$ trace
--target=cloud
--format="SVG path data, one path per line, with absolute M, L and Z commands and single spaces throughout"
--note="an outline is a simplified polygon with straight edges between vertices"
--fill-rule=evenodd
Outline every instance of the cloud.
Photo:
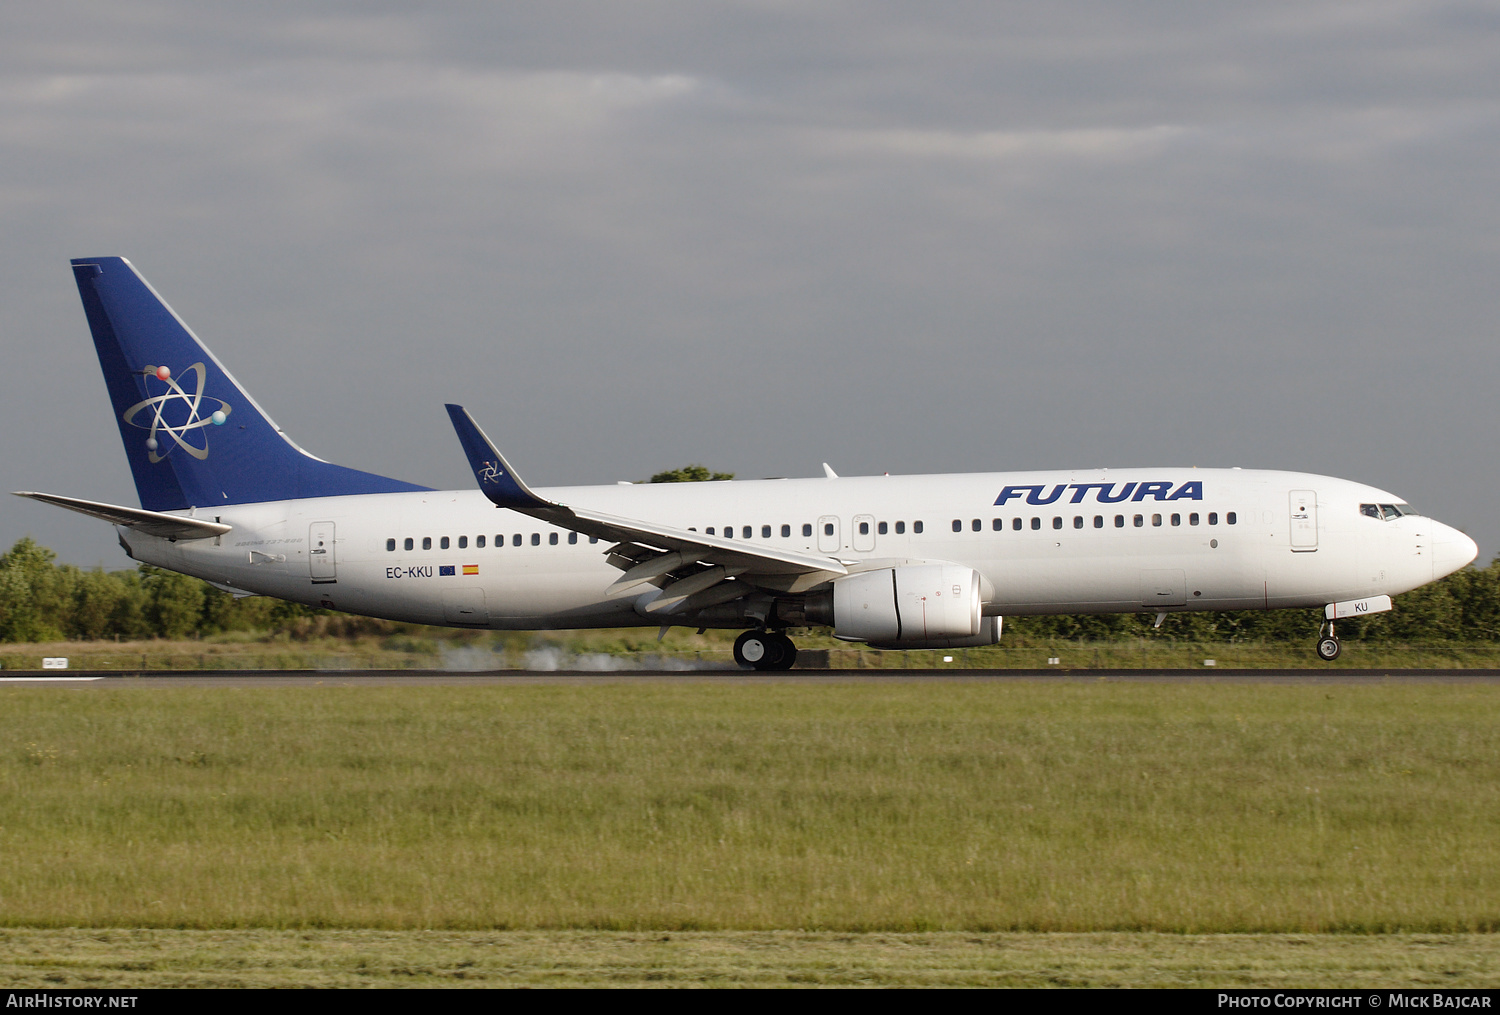
M 856 156 L 889 155 L 928 159 L 967 159 L 1004 162 L 1023 160 L 1054 161 L 1107 160 L 1157 158 L 1176 140 L 1188 132 L 1183 126 L 1159 125 L 1136 129 L 1104 128 L 1057 130 L 983 131 L 972 132 L 903 130 L 833 131 L 823 140 L 829 152 Z

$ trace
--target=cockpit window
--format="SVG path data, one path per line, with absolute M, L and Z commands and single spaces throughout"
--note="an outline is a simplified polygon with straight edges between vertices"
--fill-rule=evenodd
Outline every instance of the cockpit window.
M 1360 514 L 1373 518 L 1387 521 L 1409 515 L 1419 515 L 1417 511 L 1408 504 L 1360 504 Z

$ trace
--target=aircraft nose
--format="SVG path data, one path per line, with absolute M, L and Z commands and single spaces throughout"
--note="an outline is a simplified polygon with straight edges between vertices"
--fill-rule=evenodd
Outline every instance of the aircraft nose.
M 1438 522 L 1435 528 L 1433 544 L 1433 578 L 1437 579 L 1452 573 L 1472 562 L 1477 557 L 1478 549 L 1476 542 L 1461 531 Z

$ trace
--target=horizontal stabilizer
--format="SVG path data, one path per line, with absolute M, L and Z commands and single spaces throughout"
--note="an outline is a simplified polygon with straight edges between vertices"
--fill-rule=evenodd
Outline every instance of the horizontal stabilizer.
M 233 530 L 230 525 L 158 512 L 36 492 L 15 492 L 15 495 L 54 505 L 119 525 L 127 526 L 148 535 L 172 539 L 200 539 L 223 535 Z

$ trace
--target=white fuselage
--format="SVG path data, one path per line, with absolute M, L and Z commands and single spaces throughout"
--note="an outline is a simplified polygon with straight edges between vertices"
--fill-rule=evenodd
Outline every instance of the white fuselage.
M 1386 520 L 1361 513 L 1361 505 L 1399 503 L 1390 493 L 1340 479 L 1298 473 L 1204 469 L 1129 470 L 866 477 L 559 488 L 536 493 L 571 506 L 837 559 L 852 571 L 916 561 L 951 561 L 975 568 L 984 580 L 984 614 L 999 615 L 1310 607 L 1411 590 L 1464 566 L 1477 552 L 1469 537 L 1433 519 L 1412 515 Z M 646 615 L 636 594 L 610 599 L 604 592 L 621 574 L 605 560 L 609 545 L 491 505 L 479 491 L 432 491 L 255 503 L 192 512 L 234 526 L 220 538 L 169 541 L 121 528 L 134 558 L 247 592 L 412 623 L 473 623 L 473 603 L 481 603 L 482 626 L 507 630 L 660 624 L 664 617 Z

